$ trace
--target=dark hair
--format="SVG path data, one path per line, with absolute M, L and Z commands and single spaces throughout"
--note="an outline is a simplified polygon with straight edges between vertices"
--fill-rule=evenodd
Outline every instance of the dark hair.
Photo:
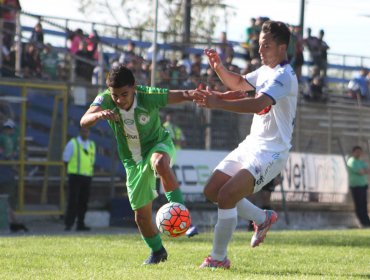
M 269 21 L 264 22 L 262 26 L 262 32 L 265 33 L 269 33 L 271 34 L 273 39 L 278 45 L 283 44 L 289 45 L 290 37 L 291 34 L 289 29 L 283 22 L 275 21 L 267 20 Z
M 352 152 L 354 152 L 358 150 L 361 150 L 362 152 L 362 147 L 360 146 L 355 146 L 352 148 Z
M 135 79 L 133 74 L 132 71 L 122 64 L 119 64 L 111 69 L 106 80 L 107 87 L 118 88 L 126 86 L 130 86 L 130 87 L 135 85 Z

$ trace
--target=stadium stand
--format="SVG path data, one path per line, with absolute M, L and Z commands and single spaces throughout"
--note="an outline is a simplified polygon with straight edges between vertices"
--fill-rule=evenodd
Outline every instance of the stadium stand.
M 329 53 L 329 60 L 327 81 L 329 97 L 326 103 L 320 103 L 310 102 L 300 99 L 298 108 L 296 129 L 294 134 L 293 151 L 308 152 L 326 154 L 342 154 L 352 146 L 354 140 L 366 142 L 370 137 L 369 123 L 370 117 L 370 109 L 365 101 L 359 107 L 356 100 L 349 99 L 344 96 L 345 88 L 354 72 L 359 70 L 361 66 L 370 65 L 370 58 L 361 58 L 361 64 L 356 57 L 351 65 L 351 58 Z M 206 116 L 206 112 L 192 104 L 185 104 L 166 108 L 162 113 L 164 117 L 166 111 L 176 112 L 179 125 L 183 130 L 187 140 L 187 148 L 194 149 L 231 150 L 243 139 L 249 130 L 251 117 L 219 111 L 212 111 L 210 116 Z M 47 157 L 52 125 L 53 106 L 54 102 L 53 91 L 30 91 L 27 98 L 26 119 L 26 158 L 38 160 Z M 124 180 L 124 171 L 120 163 L 116 162 L 115 148 L 109 126 L 105 122 L 101 122 L 91 130 L 91 138 L 95 140 L 98 146 L 97 163 L 97 174 L 96 185 L 104 187 L 107 181 L 117 177 L 121 184 Z M 90 81 L 70 80 L 72 70 L 68 69 L 67 79 L 60 79 L 57 83 L 64 82 L 70 90 L 67 107 L 67 138 L 77 135 L 79 120 L 94 97 L 99 90 L 101 86 L 91 87 Z M 128 42 L 133 41 L 139 49 L 139 53 L 143 54 L 152 44 L 148 41 L 135 37 L 118 38 L 106 35 L 98 37 L 105 47 L 104 57 L 108 62 L 122 52 Z M 69 34 L 62 23 L 58 28 L 45 18 L 40 19 L 50 26 L 44 29 L 45 38 L 57 38 L 66 40 Z M 71 93 L 71 88 L 76 85 L 88 88 L 85 106 L 77 105 Z M 166 57 L 178 53 L 181 49 L 181 45 L 164 41 L 157 46 Z M 12 86 L 0 85 L 0 95 L 20 97 L 22 89 Z M 244 63 L 244 54 L 239 42 L 231 42 L 235 48 L 235 58 L 237 62 Z M 65 67 L 69 67 L 70 58 L 66 47 L 56 47 L 55 49 L 63 59 Z M 187 49 L 188 54 L 202 54 L 203 48 L 208 45 L 203 42 Z M 16 116 L 20 115 L 21 107 L 19 103 L 11 103 Z M 34 27 L 29 26 L 21 26 L 26 39 Z M 310 72 L 310 62 L 305 62 L 304 78 L 307 79 Z M 58 104 L 57 120 L 61 122 L 61 114 L 62 104 Z M 99 189 L 98 194 L 107 199 L 108 195 Z M 39 168 L 33 175 L 42 175 L 43 169 Z M 44 80 L 32 79 L 32 83 L 44 83 Z M 341 60 L 346 63 L 330 63 L 332 56 L 334 61 Z M 207 138 L 206 132 L 209 128 L 212 136 Z M 55 133 L 61 140 L 61 129 Z M 203 62 L 202 74 L 207 66 Z M 198 82 L 205 78 L 198 77 Z M 18 116 L 15 121 L 20 121 Z M 96 23 L 94 27 L 99 28 Z M 189 87 L 195 85 L 190 83 Z

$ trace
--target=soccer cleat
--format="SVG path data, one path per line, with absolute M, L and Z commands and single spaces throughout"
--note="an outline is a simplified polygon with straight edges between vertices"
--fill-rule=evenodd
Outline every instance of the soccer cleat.
M 230 260 L 226 257 L 221 261 L 212 259 L 212 258 L 210 255 L 206 257 L 203 262 L 200 266 L 200 268 L 218 268 L 229 269 L 230 267 Z
M 266 214 L 266 218 L 264 222 L 257 226 L 254 222 L 254 233 L 251 240 L 251 246 L 254 247 L 258 246 L 259 244 L 263 242 L 270 227 L 277 221 L 278 217 L 277 213 L 275 211 L 269 210 L 264 210 Z
M 163 262 L 167 260 L 167 256 L 168 256 L 167 252 L 163 246 L 162 247 L 159 251 L 153 252 L 150 255 L 144 262 L 143 264 L 146 265 L 159 264 L 157 263 Z
M 191 237 L 195 236 L 195 235 L 199 234 L 197 227 L 191 224 L 187 231 L 186 232 L 186 236 L 190 238 Z

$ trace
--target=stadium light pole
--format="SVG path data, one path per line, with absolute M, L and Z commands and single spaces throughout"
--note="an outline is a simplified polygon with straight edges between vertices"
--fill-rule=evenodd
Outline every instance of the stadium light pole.
M 301 34 L 303 37 L 304 31 L 304 23 L 305 7 L 305 0 L 301 0 L 300 13 L 300 21 L 299 25 L 301 28 Z
M 151 79 L 151 86 L 154 87 L 156 83 L 155 78 L 156 71 L 157 53 L 157 43 L 158 23 L 158 0 L 154 0 L 154 21 L 153 40 L 152 45 L 153 49 L 152 56 L 152 60 Z
M 191 34 L 191 0 L 186 0 L 184 6 L 184 26 L 183 39 L 183 43 L 185 43 L 187 48 L 189 46 Z

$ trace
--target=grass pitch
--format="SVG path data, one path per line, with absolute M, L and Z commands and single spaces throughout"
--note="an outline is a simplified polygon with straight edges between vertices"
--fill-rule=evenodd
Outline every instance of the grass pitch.
M 25 236 L 0 237 L 0 279 L 97 279 L 101 280 L 112 279 L 156 279 L 160 280 L 167 279 L 247 279 L 370 279 L 370 230 L 327 230 L 323 231 L 270 231 L 264 244 L 252 249 L 249 245 L 252 232 L 236 232 L 230 244 L 228 255 L 231 261 L 231 270 L 225 270 L 199 269 L 198 267 L 211 249 L 213 234 L 209 232 L 203 233 L 191 239 L 184 237 L 173 239 L 164 237 L 164 243 L 169 254 L 169 260 L 158 265 L 148 266 L 141 265 L 148 255 L 149 251 L 138 234 L 106 235 Z

